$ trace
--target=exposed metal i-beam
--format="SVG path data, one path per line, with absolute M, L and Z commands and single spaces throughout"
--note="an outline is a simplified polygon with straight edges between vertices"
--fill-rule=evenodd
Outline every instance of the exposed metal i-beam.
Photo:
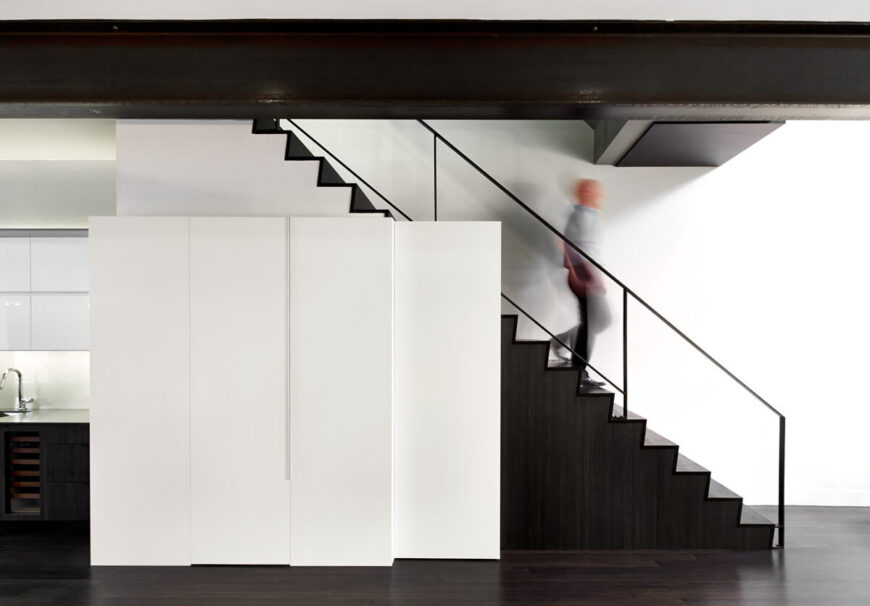
M 41 21 L 33 22 L 0 22 L 0 117 L 179 117 L 214 118 L 273 117 L 400 117 L 757 120 L 800 118 L 870 118 L 870 28 L 869 24 L 465 21 Z

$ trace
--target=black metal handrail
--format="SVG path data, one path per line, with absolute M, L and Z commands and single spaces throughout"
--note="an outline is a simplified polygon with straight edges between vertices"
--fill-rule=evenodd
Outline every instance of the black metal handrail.
M 623 417 L 628 416 L 628 357 L 627 353 L 628 315 L 628 296 L 637 302 L 751 395 L 779 418 L 779 449 L 777 547 L 784 548 L 784 526 L 785 438 L 786 420 L 785 416 L 659 312 L 601 264 L 581 249 L 533 209 L 460 150 L 423 119 L 416 120 L 433 134 L 433 160 L 437 158 L 437 142 L 441 142 L 556 236 L 622 289 L 623 324 L 622 328 L 623 380 L 621 388 L 561 340 L 503 292 L 501 296 L 553 339 L 583 361 L 592 370 L 623 396 Z M 289 123 L 301 132 L 350 173 L 409 221 L 414 220 L 401 210 L 292 120 L 288 119 Z M 437 161 L 434 161 L 434 217 L 437 222 Z

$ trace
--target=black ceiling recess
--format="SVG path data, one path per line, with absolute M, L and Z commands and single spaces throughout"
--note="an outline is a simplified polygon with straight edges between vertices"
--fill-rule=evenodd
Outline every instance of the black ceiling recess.
M 782 125 L 781 121 L 759 122 L 662 122 L 631 120 L 627 121 L 599 121 L 592 124 L 595 129 L 595 163 L 600 164 L 609 164 L 623 167 L 720 166 Z
M 763 121 L 796 118 L 870 118 L 870 78 L 863 77 L 870 62 L 870 24 L 557 21 L 0 21 L 0 117 L 230 118 L 273 117 L 380 118 L 486 118 L 635 119 L 669 121 Z

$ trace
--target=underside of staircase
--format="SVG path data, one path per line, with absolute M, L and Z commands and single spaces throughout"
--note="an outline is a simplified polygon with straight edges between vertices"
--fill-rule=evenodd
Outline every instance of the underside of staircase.
M 630 415 L 628 419 L 613 416 L 614 394 L 601 389 L 581 387 L 577 368 L 547 368 L 549 342 L 515 340 L 517 315 L 502 317 L 502 440 L 501 547 L 506 550 L 639 549 L 771 549 L 775 525 L 744 505 L 741 497 L 711 479 L 710 472 L 680 454 L 678 446 L 647 429 L 645 419 Z

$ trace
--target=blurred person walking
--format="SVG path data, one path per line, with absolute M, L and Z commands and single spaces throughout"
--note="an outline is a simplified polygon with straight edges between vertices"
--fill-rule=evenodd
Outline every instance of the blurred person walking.
M 582 382 L 587 385 L 604 385 L 600 382 L 589 378 L 587 368 L 596 338 L 611 322 L 611 315 L 605 296 L 605 289 L 599 271 L 569 244 L 563 242 L 563 263 L 567 271 L 567 284 L 577 300 L 580 320 L 576 326 L 556 337 L 564 343 L 572 347 L 575 353 L 569 352 L 554 339 L 552 345 L 558 356 L 570 361 L 571 365 L 580 369 Z M 593 179 L 581 179 L 575 182 L 572 193 L 573 201 L 563 234 L 582 251 L 593 258 L 597 258 L 600 251 L 600 212 L 604 197 L 602 183 Z

